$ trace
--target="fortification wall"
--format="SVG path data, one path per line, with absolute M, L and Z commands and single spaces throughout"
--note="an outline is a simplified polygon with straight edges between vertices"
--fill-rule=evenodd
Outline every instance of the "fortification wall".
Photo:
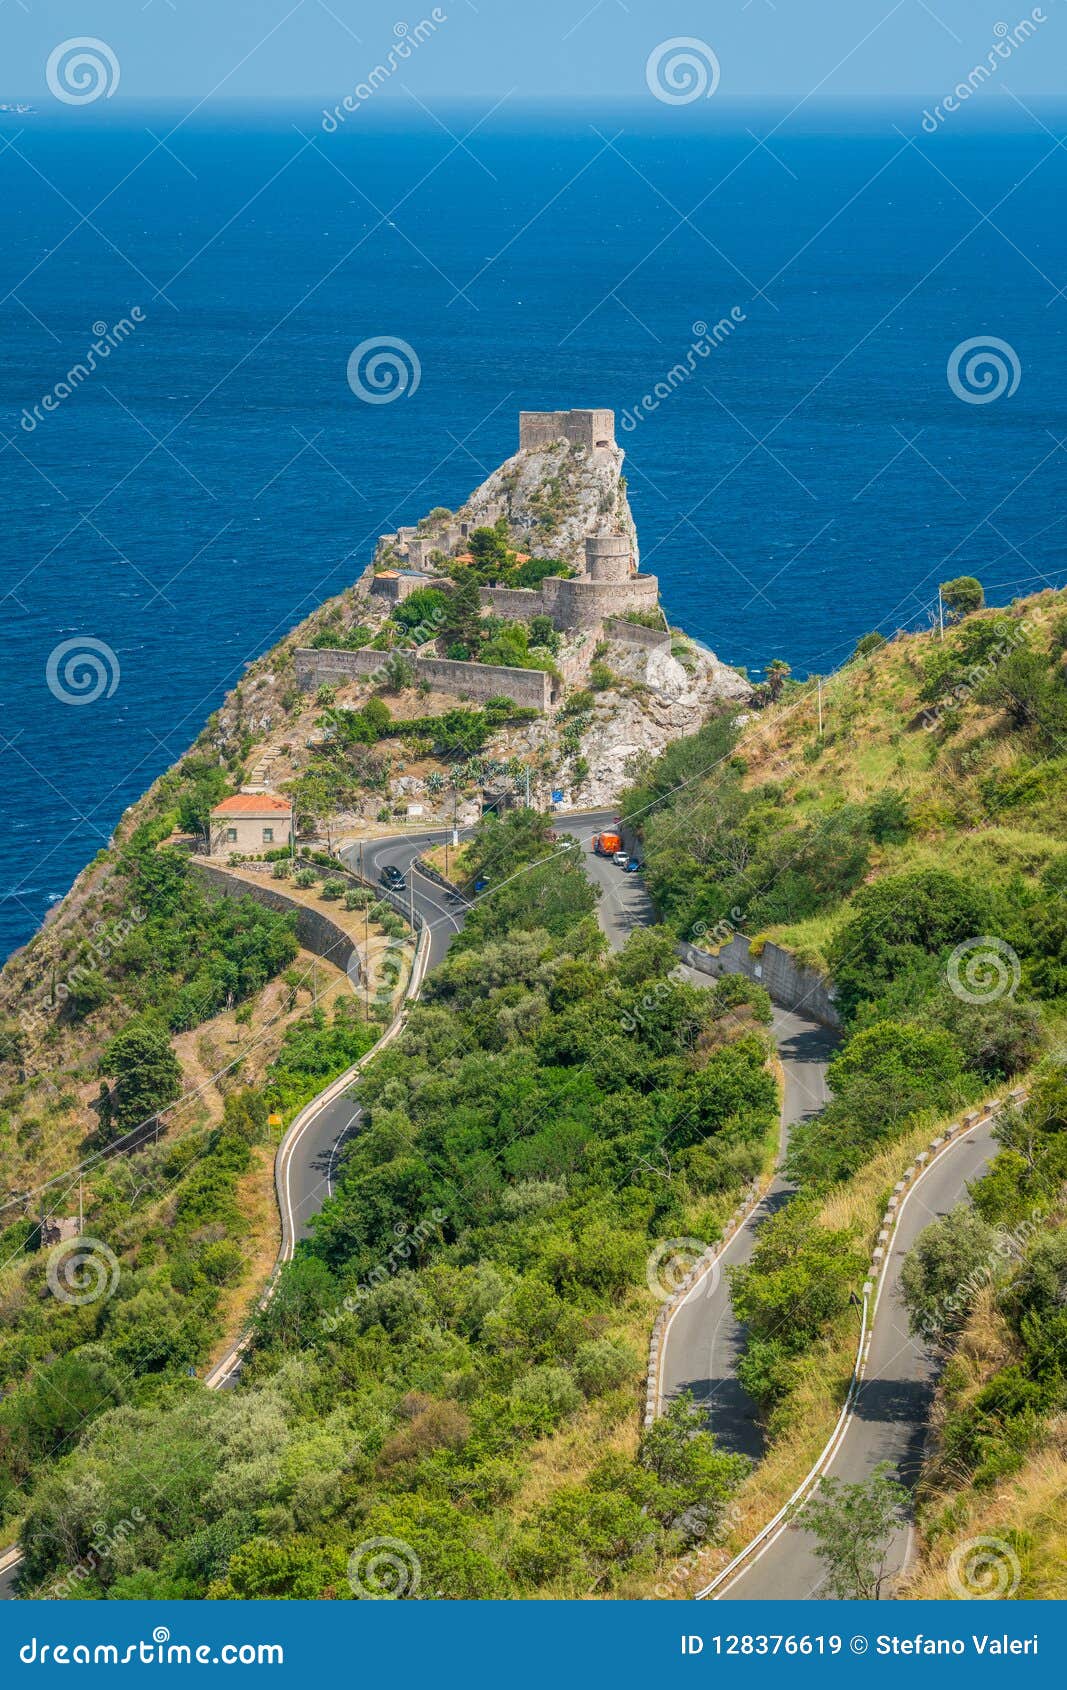
M 536 615 L 544 613 L 544 602 L 542 593 L 536 590 L 495 587 L 480 589 L 480 601 L 483 607 L 490 609 L 501 615 L 527 620 Z
M 559 655 L 555 660 L 566 686 L 571 687 L 586 682 L 596 644 L 592 638 L 586 638 L 582 643 Z
M 653 609 L 658 602 L 658 582 L 655 576 L 637 574 L 624 581 L 597 582 L 580 579 L 559 580 L 554 586 L 552 614 L 557 628 L 575 630 L 598 627 L 605 619 L 627 609 Z
M 605 619 L 604 630 L 606 637 L 617 642 L 638 646 L 647 650 L 670 649 L 671 637 L 668 632 L 629 622 L 621 618 L 609 617 Z
M 438 584 L 436 576 L 420 573 L 380 573 L 373 576 L 370 583 L 370 592 L 388 598 L 391 602 L 400 603 L 418 588 Z
M 248 896 L 258 903 L 281 913 L 296 915 L 296 933 L 301 946 L 346 972 L 354 985 L 361 980 L 362 967 L 358 951 L 350 936 L 326 914 L 287 896 L 273 884 L 258 884 L 192 857 L 190 864 L 193 873 L 202 880 L 213 895 L 235 898 Z
M 547 711 L 552 701 L 553 689 L 552 677 L 543 671 L 470 663 L 433 657 L 415 659 L 416 679 L 427 679 L 435 690 L 483 702 L 491 697 L 506 696 L 519 705 Z
M 504 696 L 521 706 L 547 711 L 554 695 L 552 677 L 542 671 L 470 663 L 433 657 L 405 655 L 410 662 L 416 682 L 427 681 L 433 689 L 451 696 L 483 702 L 493 697 Z M 313 690 L 324 683 L 342 684 L 349 680 L 368 677 L 381 672 L 389 654 L 367 651 L 349 651 L 327 648 L 300 648 L 294 654 L 297 685 L 303 690 Z

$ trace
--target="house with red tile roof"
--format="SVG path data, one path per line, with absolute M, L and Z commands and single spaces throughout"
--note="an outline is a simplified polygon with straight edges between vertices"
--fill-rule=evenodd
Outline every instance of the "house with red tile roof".
M 222 801 L 212 809 L 210 816 L 210 854 L 214 856 L 240 855 L 255 856 L 269 850 L 289 846 L 292 842 L 293 813 L 290 800 L 277 793 L 246 789 Z

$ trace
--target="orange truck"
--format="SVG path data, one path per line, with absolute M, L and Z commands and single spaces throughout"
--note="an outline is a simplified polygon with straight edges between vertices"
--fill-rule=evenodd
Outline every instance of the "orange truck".
M 596 832 L 592 837 L 592 850 L 598 855 L 609 858 L 622 849 L 622 842 L 621 835 L 616 832 Z

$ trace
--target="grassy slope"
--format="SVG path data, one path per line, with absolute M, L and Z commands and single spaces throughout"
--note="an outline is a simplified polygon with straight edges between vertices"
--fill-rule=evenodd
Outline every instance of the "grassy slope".
M 866 881 L 915 869 L 946 869 L 984 885 L 1003 886 L 1017 876 L 1030 883 L 1063 851 L 1067 818 L 1067 746 L 1035 746 L 1031 737 L 1006 723 L 1003 710 L 968 688 L 957 708 L 931 731 L 923 725 L 922 681 L 936 635 L 905 635 L 823 684 L 824 733 L 819 735 L 816 684 L 789 687 L 780 702 L 750 719 L 735 748 L 746 767 L 743 783 L 750 790 L 773 788 L 787 824 L 825 824 L 843 804 L 866 805 L 888 789 L 904 794 L 910 814 L 911 833 L 903 843 L 872 846 Z M 1053 1420 L 1021 1469 L 989 1493 L 937 1475 L 923 1499 L 922 1518 L 928 1529 L 907 1594 L 926 1597 L 950 1595 L 945 1565 L 958 1537 L 990 1533 L 1028 1545 L 1020 1597 L 1062 1594 L 1062 1562 L 1067 1520 L 1063 1497 L 1067 1458 L 1062 1420 Z M 738 1493 L 727 1536 L 677 1565 L 669 1587 L 672 1595 L 689 1596 L 735 1553 L 783 1503 L 821 1451 L 844 1399 L 855 1355 L 855 1324 L 846 1317 L 838 1320 L 805 1357 L 789 1397 L 774 1421 L 768 1454 Z M 817 1221 L 829 1229 L 850 1229 L 870 1248 L 888 1196 L 913 1153 L 928 1143 L 937 1117 L 926 1116 L 873 1156 L 850 1180 L 828 1192 Z M 831 943 L 851 914 L 851 898 L 802 921 L 771 926 L 757 937 L 773 938 L 825 974 Z M 984 612 L 967 620 L 1007 626 L 1038 654 L 1048 655 L 1067 595 L 1048 591 L 1004 611 Z M 972 1395 L 1004 1365 L 1003 1330 L 991 1338 L 995 1318 L 986 1302 L 976 1310 L 962 1348 L 973 1369 Z M 689 786 L 681 806 L 682 818 L 718 790 L 725 768 L 719 764 Z M 1041 1007 L 1046 1047 L 1062 1047 L 1067 1004 L 1048 998 Z M 950 651 L 964 631 L 945 634 Z
M 868 803 L 888 787 L 905 794 L 916 828 L 908 842 L 875 850 L 874 875 L 922 867 L 946 867 L 963 874 L 1002 878 L 1014 872 L 1034 874 L 1063 848 L 1067 819 L 1067 745 L 1055 757 L 1032 758 L 1018 736 L 1003 730 L 1002 712 L 971 697 L 965 701 L 955 730 L 929 732 L 923 727 L 922 674 L 933 648 L 934 634 L 905 634 L 868 658 L 850 665 L 823 687 L 824 735 L 819 740 L 817 692 L 814 683 L 789 691 L 781 703 L 756 718 L 742 735 L 738 749 L 748 762 L 747 786 L 780 783 L 783 800 L 796 820 L 822 821 L 841 803 Z M 1054 622 L 1067 608 L 1067 594 L 1049 591 L 1017 603 L 1010 611 L 985 611 L 967 621 L 1028 626 L 1033 649 L 1046 650 Z M 834 912 L 770 929 L 769 935 L 824 968 L 827 946 L 848 912 L 844 903 Z M 956 629 L 945 635 L 950 646 L 961 637 Z

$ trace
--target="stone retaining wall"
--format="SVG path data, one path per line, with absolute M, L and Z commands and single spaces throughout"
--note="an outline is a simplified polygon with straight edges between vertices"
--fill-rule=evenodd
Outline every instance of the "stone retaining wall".
M 354 986 L 362 980 L 362 964 L 357 947 L 351 937 L 325 913 L 289 897 L 274 883 L 260 885 L 194 858 L 189 861 L 191 869 L 212 894 L 234 898 L 246 896 L 267 907 L 284 914 L 295 913 L 297 938 L 302 946 L 345 972 Z
M 619 618 L 610 617 L 605 620 L 604 630 L 607 637 L 615 641 L 639 646 L 645 649 L 669 649 L 671 645 L 671 635 L 665 630 L 657 630 Z
M 832 1029 L 841 1029 L 842 1022 L 834 1001 L 832 989 L 818 973 L 799 964 L 792 954 L 770 941 L 765 942 L 760 953 L 754 956 L 751 951 L 750 940 L 736 933 L 716 954 L 711 954 L 685 942 L 680 943 L 679 952 L 685 962 L 699 971 L 716 977 L 739 973 L 762 984 L 772 998 L 786 1008 L 807 1014 Z
M 483 703 L 492 697 L 506 697 L 519 706 L 536 708 L 544 713 L 551 707 L 554 689 L 553 678 L 543 671 L 481 664 L 403 653 L 404 659 L 410 663 L 415 682 L 427 681 L 434 691 Z M 341 684 L 352 679 L 364 679 L 383 672 L 390 654 L 363 650 L 351 651 L 334 648 L 298 648 L 294 653 L 296 680 L 301 690 L 310 691 L 325 683 Z

